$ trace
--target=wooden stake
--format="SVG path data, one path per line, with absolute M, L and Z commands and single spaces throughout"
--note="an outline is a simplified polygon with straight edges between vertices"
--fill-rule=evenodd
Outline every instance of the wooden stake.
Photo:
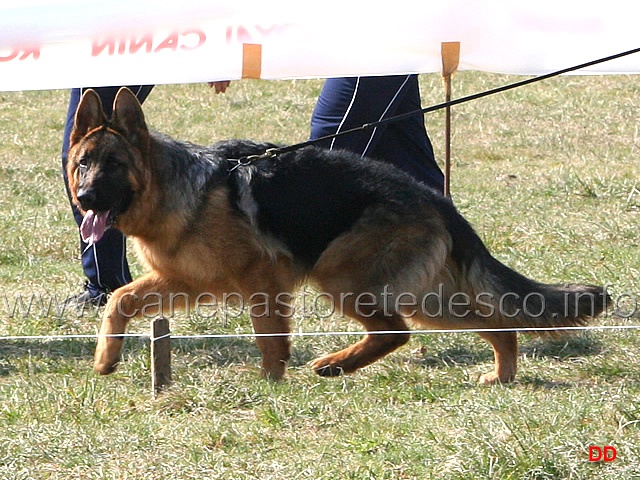
M 151 328 L 151 362 L 152 390 L 155 397 L 172 383 L 171 366 L 170 333 L 169 320 L 163 317 L 158 317 L 152 321 Z
M 443 42 L 441 45 L 441 53 L 443 66 L 442 73 L 444 83 L 445 95 L 445 101 L 450 102 L 452 95 L 452 76 L 457 70 L 459 64 L 460 46 L 460 42 Z M 450 189 L 451 165 L 451 106 L 445 107 L 445 172 L 444 194 L 447 198 L 451 196 Z

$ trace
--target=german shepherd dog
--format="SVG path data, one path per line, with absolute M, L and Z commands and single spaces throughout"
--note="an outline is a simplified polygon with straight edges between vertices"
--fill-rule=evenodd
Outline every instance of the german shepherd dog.
M 95 355 L 95 370 L 103 375 L 113 372 L 120 360 L 123 337 L 129 319 L 140 313 L 163 314 L 159 298 L 182 301 L 181 308 L 206 291 L 219 297 L 232 291 L 249 302 L 258 291 L 264 307 L 250 314 L 262 360 L 262 375 L 276 381 L 283 377 L 290 354 L 290 318 L 294 304 L 281 296 L 307 281 L 333 299 L 340 299 L 338 312 L 359 321 L 367 331 L 363 338 L 345 349 L 319 357 L 310 365 L 322 377 L 354 372 L 384 356 L 409 341 L 407 321 L 431 329 L 480 329 L 479 335 L 493 346 L 496 369 L 479 377 L 483 385 L 514 381 L 518 356 L 517 332 L 508 329 L 543 329 L 538 334 L 553 333 L 554 328 L 581 325 L 605 309 L 608 296 L 603 288 L 587 285 L 547 285 L 530 280 L 494 259 L 472 228 L 448 200 L 390 165 L 344 152 L 307 147 L 269 157 L 262 154 L 276 145 L 235 140 L 202 146 L 177 141 L 148 129 L 140 104 L 130 91 L 123 87 L 115 98 L 112 118 L 107 120 L 98 96 L 91 89 L 84 94 L 75 117 L 68 168 L 73 201 L 86 213 L 81 233 L 91 241 L 97 241 L 111 225 L 132 238 L 149 272 L 112 293 L 105 308 Z

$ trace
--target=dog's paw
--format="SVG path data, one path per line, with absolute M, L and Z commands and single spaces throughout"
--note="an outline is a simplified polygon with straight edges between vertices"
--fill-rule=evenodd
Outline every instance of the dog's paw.
M 493 371 L 482 375 L 479 380 L 479 385 L 488 385 L 486 386 L 501 384 L 507 384 L 513 382 L 515 378 L 515 375 L 508 375 L 501 379 L 497 372 Z
M 345 373 L 343 366 L 339 362 L 335 362 L 332 355 L 327 355 L 314 360 L 311 364 L 311 368 L 319 375 L 325 377 L 334 377 L 339 376 Z
M 106 362 L 96 361 L 94 364 L 94 369 L 98 374 L 103 375 L 108 375 L 114 372 L 117 368 L 119 361 L 113 362 Z
M 278 382 L 282 381 L 284 377 L 286 369 L 286 362 L 280 362 L 273 365 L 266 364 L 263 362 L 261 369 L 261 374 L 262 378 L 269 381 Z

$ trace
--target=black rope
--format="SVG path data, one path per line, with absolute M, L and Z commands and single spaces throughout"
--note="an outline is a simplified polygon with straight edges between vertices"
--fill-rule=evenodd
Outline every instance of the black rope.
M 371 129 L 378 126 L 394 122 L 419 114 L 425 114 L 445 108 L 485 97 L 551 78 L 567 73 L 610 61 L 636 53 L 640 52 L 640 48 L 636 48 L 624 52 L 602 58 L 527 79 L 492 89 L 438 104 L 418 110 L 399 115 L 375 122 L 370 123 L 334 134 L 328 135 L 289 146 L 269 150 L 269 156 L 274 156 L 278 154 L 290 152 L 328 140 L 336 138 L 356 132 Z

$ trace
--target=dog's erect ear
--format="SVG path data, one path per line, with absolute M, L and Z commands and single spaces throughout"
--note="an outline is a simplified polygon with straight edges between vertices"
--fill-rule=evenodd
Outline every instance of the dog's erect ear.
M 144 150 L 148 142 L 148 131 L 141 106 L 136 96 L 127 87 L 122 87 L 118 92 L 114 100 L 112 126 L 127 138 L 129 142 Z
M 83 95 L 76 111 L 73 129 L 70 138 L 72 145 L 78 142 L 91 130 L 105 124 L 106 119 L 100 98 L 94 90 L 88 89 Z

